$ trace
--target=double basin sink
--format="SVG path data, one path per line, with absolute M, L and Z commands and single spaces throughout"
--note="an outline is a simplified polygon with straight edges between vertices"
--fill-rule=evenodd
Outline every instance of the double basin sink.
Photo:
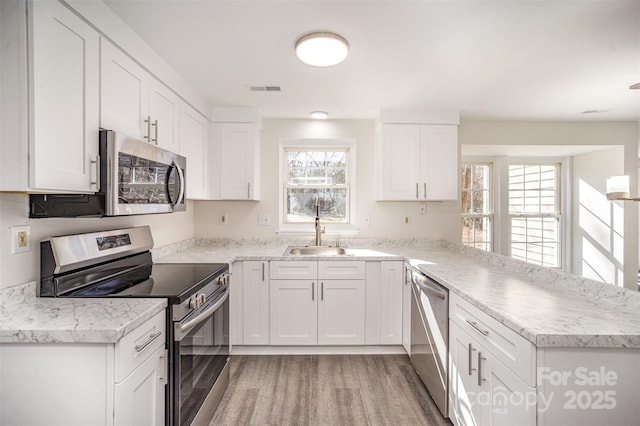
M 343 247 L 325 246 L 289 246 L 285 251 L 283 255 L 286 256 L 305 256 L 303 255 L 312 256 L 346 256 L 350 255 L 347 249 Z

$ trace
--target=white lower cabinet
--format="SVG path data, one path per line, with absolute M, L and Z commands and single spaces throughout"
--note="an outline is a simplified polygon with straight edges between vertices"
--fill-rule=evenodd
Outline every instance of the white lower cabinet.
M 364 345 L 365 317 L 365 297 L 364 262 L 358 261 L 272 261 L 270 267 L 270 345 Z
M 114 425 L 164 425 L 165 416 L 165 397 L 166 369 L 166 350 L 162 347 L 156 350 L 153 354 L 120 383 L 116 383 L 115 388 Z
M 165 344 L 165 312 L 162 311 L 132 331 L 115 344 L 85 343 L 0 343 L 0 399 L 3 407 L 0 411 L 0 424 L 23 425 L 49 425 L 53 424 L 78 425 L 164 425 L 164 419 L 167 364 Z
M 405 266 L 402 292 L 402 344 L 407 354 L 411 355 L 411 301 L 412 293 L 411 274 L 409 266 Z
M 449 391 L 450 399 L 449 415 L 456 426 L 471 425 L 484 425 L 527 426 L 536 425 L 535 346 L 529 342 L 455 294 L 450 294 L 450 316 L 449 345 L 450 354 Z
M 269 265 L 269 261 L 245 261 L 242 265 L 242 276 L 244 285 L 244 289 L 242 297 L 242 309 L 244 313 L 243 324 L 243 341 L 245 345 L 265 345 L 269 344 L 269 311 L 270 303 L 269 299 L 270 295 L 269 289 L 270 285 L 268 271 Z
M 380 263 L 381 284 L 380 289 L 381 293 L 380 316 L 381 314 L 380 329 L 380 344 L 387 345 L 398 345 L 402 344 L 403 336 L 403 287 L 404 261 L 384 261 Z
M 453 403 L 450 408 L 450 416 L 458 426 L 467 425 L 482 425 L 527 426 L 536 424 L 536 388 L 528 385 L 495 357 L 488 349 L 481 345 L 464 331 L 453 321 L 450 328 L 450 355 L 452 362 L 450 377 L 451 394 L 453 395 Z

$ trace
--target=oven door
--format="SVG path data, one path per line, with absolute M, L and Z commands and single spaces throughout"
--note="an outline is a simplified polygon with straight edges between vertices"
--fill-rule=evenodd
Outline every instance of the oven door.
M 100 165 L 106 168 L 106 215 L 111 216 L 156 213 L 166 213 L 186 209 L 185 198 L 185 184 L 186 158 L 148 143 L 144 142 L 110 131 L 102 130 L 101 134 L 101 146 L 106 148 L 106 165 Z M 105 157 L 103 152 L 100 156 Z
M 170 402 L 173 406 L 173 425 L 189 425 L 193 423 L 199 424 L 204 417 L 208 424 L 228 382 L 229 336 L 229 286 L 223 295 L 215 300 L 211 300 L 179 322 L 174 323 L 173 360 L 173 398 Z

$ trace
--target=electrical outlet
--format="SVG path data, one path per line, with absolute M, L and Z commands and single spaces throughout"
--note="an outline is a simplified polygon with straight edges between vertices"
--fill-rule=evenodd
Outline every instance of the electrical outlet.
M 219 217 L 219 224 L 226 225 L 228 221 L 228 215 L 226 214 L 221 214 Z
M 418 204 L 419 211 L 419 215 L 425 215 L 426 211 L 426 205 L 425 203 L 422 203 Z
M 258 216 L 258 225 L 261 226 L 271 226 L 271 216 L 269 215 L 262 215 L 262 214 Z
M 404 215 L 403 218 L 403 222 L 405 225 L 409 225 L 410 223 L 410 216 L 408 215 Z
M 24 252 L 28 252 L 31 250 L 30 245 L 30 226 L 15 226 L 11 227 L 12 239 L 12 253 L 15 254 Z
M 370 225 L 370 216 L 366 215 L 364 216 L 363 217 L 363 224 L 366 225 Z

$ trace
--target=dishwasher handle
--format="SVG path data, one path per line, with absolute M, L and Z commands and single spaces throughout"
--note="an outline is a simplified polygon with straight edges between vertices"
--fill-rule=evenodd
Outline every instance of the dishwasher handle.
M 434 287 L 435 283 L 431 285 L 431 280 L 421 273 L 413 272 L 412 275 L 412 281 L 423 291 L 434 296 L 444 300 L 447 298 L 447 291 L 439 289 Z

